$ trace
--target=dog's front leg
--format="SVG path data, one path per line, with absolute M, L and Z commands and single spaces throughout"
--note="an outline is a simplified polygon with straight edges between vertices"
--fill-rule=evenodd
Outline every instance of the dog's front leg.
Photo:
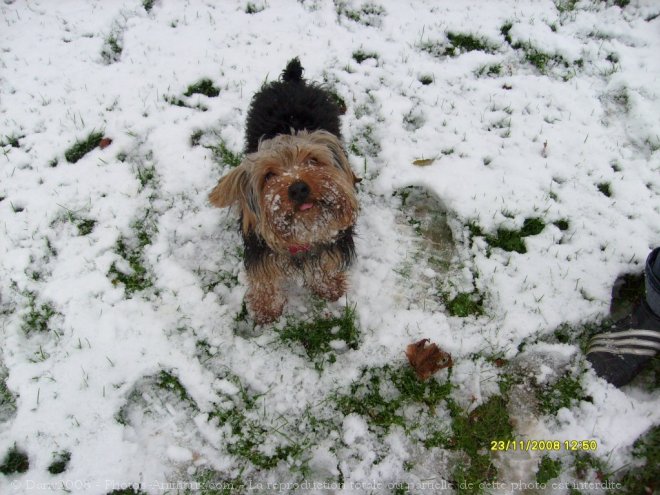
M 249 288 L 246 295 L 247 305 L 250 313 L 255 323 L 260 325 L 270 323 L 276 320 L 281 316 L 286 300 L 281 287 L 282 279 L 282 274 L 278 272 L 273 273 L 266 276 L 262 273 L 256 273 L 248 271 L 247 275 Z
M 347 281 L 346 272 L 341 265 L 339 260 L 335 257 L 324 254 L 317 262 L 306 265 L 303 274 L 305 286 L 318 296 L 329 301 L 335 301 L 345 294 L 347 287 Z

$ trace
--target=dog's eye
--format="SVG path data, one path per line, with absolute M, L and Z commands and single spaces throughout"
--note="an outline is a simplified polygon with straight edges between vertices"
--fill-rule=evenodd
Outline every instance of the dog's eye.
M 322 164 L 316 159 L 317 158 L 312 157 L 311 157 L 307 159 L 307 164 L 313 166 L 318 166 Z
M 275 177 L 277 175 L 273 172 L 267 172 L 264 177 L 264 183 L 268 182 L 271 178 Z

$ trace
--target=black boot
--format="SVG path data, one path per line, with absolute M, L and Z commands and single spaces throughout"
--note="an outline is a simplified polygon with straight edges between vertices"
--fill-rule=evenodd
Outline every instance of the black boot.
M 598 334 L 592 337 L 587 352 L 587 358 L 597 374 L 617 387 L 627 384 L 641 371 L 650 360 L 657 356 L 660 350 L 660 317 L 653 312 L 644 299 L 636 309 L 628 316 L 616 322 L 612 327 L 611 331 Z

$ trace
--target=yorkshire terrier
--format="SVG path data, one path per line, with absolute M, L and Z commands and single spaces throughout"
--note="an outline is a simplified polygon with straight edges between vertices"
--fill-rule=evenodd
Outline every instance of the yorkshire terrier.
M 246 296 L 248 309 L 256 324 L 265 324 L 280 318 L 286 301 L 283 284 L 294 277 L 301 277 L 306 287 L 323 299 L 336 302 L 347 290 L 346 272 L 355 255 L 353 237 L 358 208 L 355 185 L 360 181 L 352 171 L 341 142 L 339 115 L 341 111 L 332 94 L 318 85 L 306 81 L 298 58 L 290 61 L 278 81 L 265 84 L 253 98 L 247 115 L 245 156 L 241 164 L 223 177 L 209 195 L 210 202 L 217 207 L 238 206 L 240 217 L 239 223 L 244 243 L 244 259 L 249 287 Z

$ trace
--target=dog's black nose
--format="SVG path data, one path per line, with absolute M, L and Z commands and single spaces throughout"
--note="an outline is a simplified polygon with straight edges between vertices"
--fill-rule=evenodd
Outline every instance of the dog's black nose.
M 305 201 L 308 197 L 310 193 L 310 188 L 308 184 L 303 181 L 297 181 L 290 185 L 288 189 L 289 198 L 293 201 L 297 203 L 301 203 Z

